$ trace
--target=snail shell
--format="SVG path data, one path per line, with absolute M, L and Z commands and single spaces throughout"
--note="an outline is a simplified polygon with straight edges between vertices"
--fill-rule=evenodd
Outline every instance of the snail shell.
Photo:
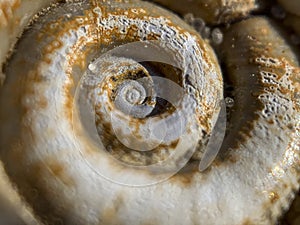
M 283 37 L 287 37 L 275 23 L 268 19 L 262 17 L 258 17 L 243 21 L 232 26 L 226 33 L 222 48 L 226 50 L 223 55 L 229 80 L 235 88 L 235 106 L 231 115 L 232 132 L 228 134 L 223 146 L 225 149 L 232 148 L 232 156 L 240 158 L 241 150 L 247 155 L 251 152 L 251 160 L 243 161 L 245 169 L 247 162 L 251 162 L 247 170 L 255 172 L 255 181 L 250 181 L 250 177 L 246 178 L 250 183 L 254 182 L 257 186 L 265 185 L 269 186 L 267 179 L 274 179 L 269 191 L 271 203 L 270 218 L 274 216 L 290 201 L 288 193 L 293 189 L 297 189 L 298 185 L 299 151 L 299 97 L 299 62 L 296 54 Z M 287 161 L 290 153 L 296 156 L 294 163 L 296 167 L 286 170 Z M 272 178 L 257 178 L 269 170 Z M 234 149 L 238 151 L 239 156 L 235 155 L 237 153 Z
M 245 1 L 241 0 L 231 0 L 227 1 L 217 0 L 188 0 L 190 1 L 182 0 L 173 1 L 171 0 L 153 0 L 153 2 L 157 3 L 178 13 L 184 15 L 188 13 L 192 13 L 196 17 L 202 18 L 206 23 L 211 24 L 217 24 L 230 22 L 248 16 L 251 12 L 255 11 L 259 11 L 266 7 L 266 2 L 259 0 L 249 0 Z
M 35 1 L 33 2 L 29 0 L 10 0 L 12 1 L 1 0 L 0 3 L 0 36 L 1 40 L 0 47 L 1 51 L 0 52 L 0 61 L 1 63 L 5 62 L 7 56 L 9 52 L 16 42 L 18 36 L 20 36 L 24 29 L 35 14 L 43 7 L 44 7 L 52 1 L 46 0 L 48 1 Z M 0 84 L 4 78 L 4 73 L 3 75 L 1 71 L 0 78 Z
M 2 159 L 11 178 L 18 186 L 20 191 L 41 219 L 50 223 L 56 223 L 60 220 L 68 224 L 102 224 L 115 223 L 106 211 L 121 199 L 131 204 L 135 204 L 136 194 L 143 195 L 148 192 L 155 196 L 159 187 L 141 188 L 123 187 L 118 183 L 130 185 L 152 184 L 169 177 L 181 162 L 179 158 L 185 158 L 189 148 L 199 145 L 205 134 L 210 136 L 219 108 L 218 104 L 222 97 L 222 79 L 220 69 L 213 51 L 201 38 L 198 34 L 177 17 L 159 8 L 153 8 L 151 4 L 137 1 L 123 2 L 104 2 L 82 1 L 77 3 L 68 2 L 56 7 L 52 7 L 49 12 L 32 24 L 30 30 L 24 33 L 5 69 L 6 79 L 1 94 L 1 105 L 7 105 L 1 112 L 1 149 L 11 149 L 2 151 Z M 158 98 L 145 99 L 148 95 L 147 85 L 152 83 L 154 87 L 154 96 L 162 97 L 170 102 L 170 108 L 162 111 L 158 108 L 153 118 L 150 114 Z M 134 146 L 145 147 L 140 145 L 146 140 L 151 124 L 155 127 L 153 140 L 154 144 L 153 153 L 134 152 Z M 172 159 L 161 165 L 149 167 L 144 171 L 122 165 L 126 163 L 135 166 L 161 163 L 165 157 L 164 153 Z M 158 58 L 165 55 L 170 62 L 184 71 L 158 64 L 152 65 L 151 60 L 162 61 Z M 126 51 L 130 46 L 117 46 L 123 43 L 130 43 L 143 40 L 143 43 L 134 43 L 135 53 L 147 52 L 143 55 L 133 55 Z M 133 216 L 130 220 L 125 212 L 118 220 L 133 224 L 138 222 Z M 120 134 L 126 140 L 133 140 L 129 148 L 124 142 L 120 143 L 115 134 Z M 141 65 L 139 61 L 151 63 L 149 72 Z M 176 87 L 166 85 L 165 78 L 172 80 Z M 139 132 L 126 129 L 129 125 L 138 127 Z M 20 164 L 16 167 L 8 162 L 20 159 Z M 89 117 L 88 111 L 92 106 L 94 118 Z M 149 209 L 149 213 L 154 215 L 156 210 L 154 206 Z M 103 140 L 103 145 L 98 145 L 97 135 Z M 107 157 L 106 148 L 115 158 Z M 98 192 L 101 194 L 91 197 L 90 192 Z M 139 204 L 144 205 L 148 198 L 143 198 Z M 86 203 L 74 205 L 74 201 Z M 157 51 L 154 59 L 149 57 Z M 187 131 L 175 133 L 182 128 Z M 44 130 L 44 135 L 40 135 L 40 129 Z M 131 207 L 124 207 L 129 213 Z M 107 201 L 102 200 L 104 196 L 108 197 Z M 120 56 L 120 52 L 129 54 Z M 162 133 L 162 126 L 167 126 Z M 17 86 L 22 88 L 15 92 Z M 180 89 L 184 93 L 180 97 Z M 11 114 L 12 108 L 16 114 Z M 63 125 L 58 129 L 57 124 Z M 114 122 L 110 118 L 119 120 Z
M 158 99 L 145 98 L 147 92 L 159 97 L 159 89 L 152 88 L 156 79 L 153 73 L 162 74 L 191 96 L 193 104 L 184 105 L 184 100 L 175 105 L 179 112 L 187 113 L 191 119 L 184 123 L 192 132 L 181 137 L 164 139 L 167 149 L 181 150 L 194 143 L 201 143 L 199 148 L 205 144 L 205 135 L 211 135 L 220 107 L 218 103 L 222 98 L 222 78 L 218 63 L 212 50 L 195 31 L 173 14 L 145 2 L 133 1 L 69 1 L 50 7 L 49 12 L 37 19 L 23 35 L 5 67 L 6 79 L 0 94 L 0 139 L 1 159 L 10 178 L 17 186 L 20 193 L 31 206 L 41 220 L 50 224 L 250 224 L 273 224 L 292 199 L 292 190 L 298 189 L 299 169 L 299 76 L 298 59 L 279 28 L 266 18 L 249 19 L 233 25 L 224 34 L 224 49 L 231 49 L 221 54 L 229 78 L 236 88 L 234 97 L 235 102 L 229 122 L 229 131 L 224 142 L 220 156 L 209 169 L 202 173 L 198 170 L 198 161 L 189 163 L 185 168 L 168 180 L 157 184 L 143 187 L 124 186 L 125 181 L 140 184 L 146 181 L 154 184 L 162 178 L 152 171 L 138 171 L 130 166 L 144 165 L 150 159 L 150 163 L 161 161 L 165 158 L 159 148 L 151 155 L 156 157 L 136 157 L 129 154 L 130 150 L 120 155 L 125 143 L 104 143 L 105 147 L 110 146 L 114 159 L 108 157 L 95 143 L 94 136 L 102 135 L 116 141 L 109 122 L 111 113 L 121 113 L 117 124 L 142 124 L 139 119 L 148 119 L 155 124 L 148 112 Z M 124 58 L 124 52 L 132 46 L 138 47 L 138 53 L 145 52 L 150 48 L 157 58 L 165 56 L 172 67 L 160 63 L 145 64 L 139 63 L 140 54 Z M 162 104 L 164 110 L 157 112 L 170 119 L 168 124 L 176 124 L 176 109 Z M 96 129 L 90 132 L 89 114 L 81 114 L 81 106 L 86 110 L 91 106 L 95 114 Z M 26 19 L 26 15 L 34 12 L 35 8 L 25 7 L 26 0 L 19 3 L 20 17 Z M 13 26 L 13 36 L 3 36 L 11 45 L 23 27 Z M 164 176 L 174 166 L 171 160 L 163 171 Z M 35 1 L 37 8 L 42 7 L 45 1 Z M 127 104 L 136 106 L 133 111 L 127 109 Z M 9 53 L 7 46 L 3 59 Z M 134 41 L 143 41 L 139 46 Z M 127 97 L 127 90 L 133 90 Z
M 300 16 L 300 6 L 299 1 L 295 0 L 278 0 L 279 3 L 289 12 L 296 15 Z

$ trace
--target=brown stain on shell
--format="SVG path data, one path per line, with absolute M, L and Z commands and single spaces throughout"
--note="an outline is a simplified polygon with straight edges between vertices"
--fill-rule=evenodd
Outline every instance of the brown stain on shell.
M 2 28 L 8 26 L 10 21 L 12 21 L 12 19 L 14 16 L 14 12 L 20 7 L 21 1 L 22 0 L 12 0 L 8 1 L 2 1 L 0 4 L 0 28 Z M 15 21 L 14 22 L 16 26 L 18 24 L 20 20 L 17 17 Z
M 45 162 L 47 162 L 47 165 L 52 174 L 54 175 L 56 179 L 60 180 L 65 186 L 69 187 L 73 187 L 76 185 L 74 180 L 70 174 L 69 176 L 69 173 L 67 169 L 62 162 L 60 162 L 55 158 L 51 159 L 45 159 Z
M 98 135 L 102 136 L 101 140 L 102 140 L 104 145 L 109 153 L 116 159 L 129 164 L 140 166 L 150 165 L 158 162 L 157 161 L 163 160 L 165 156 L 160 155 L 163 150 L 167 149 L 169 155 L 177 146 L 180 140 L 175 140 L 168 145 L 166 144 L 160 144 L 154 149 L 150 151 L 142 152 L 138 152 L 127 147 L 122 144 L 115 136 L 114 129 L 110 123 L 106 123 L 102 122 L 105 121 L 102 114 L 97 114 L 100 119 L 95 122 L 97 122 L 97 126 L 101 126 L 103 131 L 105 131 Z M 139 127 L 139 120 L 135 120 L 137 121 L 132 121 L 132 127 Z M 98 152 L 93 150 L 91 151 L 84 151 L 88 154 L 93 154 Z M 138 153 L 138 157 L 134 154 L 134 153 Z
M 271 204 L 273 204 L 279 200 L 280 198 L 279 194 L 275 191 L 274 192 L 270 192 L 269 197 Z
M 113 201 L 112 203 L 108 202 L 108 205 L 111 205 L 107 207 L 101 212 L 101 223 L 99 224 L 103 225 L 107 224 L 116 225 L 122 224 L 122 223 L 118 218 L 118 214 L 120 209 L 124 207 L 125 207 L 126 202 L 125 201 L 122 192 L 120 193 L 119 193 Z
M 50 175 L 43 161 L 37 161 L 30 164 L 24 162 L 26 161 L 22 160 L 18 162 L 18 166 L 14 168 L 15 171 L 22 170 L 22 175 L 19 173 L 10 174 L 11 169 L 6 171 L 10 176 L 13 183 L 19 185 L 16 187 L 23 187 L 18 189 L 18 191 L 22 197 L 26 199 L 26 200 L 37 214 L 39 219 L 44 222 L 48 224 L 57 224 L 57 221 L 61 221 L 66 225 L 68 220 L 68 215 L 61 216 L 61 211 L 66 211 L 73 208 L 74 205 L 66 201 L 62 204 L 57 204 L 57 201 L 53 200 L 57 198 L 57 193 L 54 193 L 51 188 L 44 185 L 44 179 L 47 179 Z
M 241 224 L 242 225 L 256 225 L 256 224 L 252 222 L 249 218 L 245 219 Z

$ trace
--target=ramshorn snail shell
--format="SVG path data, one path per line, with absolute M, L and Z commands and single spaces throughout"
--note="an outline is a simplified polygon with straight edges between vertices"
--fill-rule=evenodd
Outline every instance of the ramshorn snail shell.
M 283 26 L 264 16 L 249 16 L 252 11 L 261 10 L 268 5 L 263 1 L 228 1 L 228 5 L 221 1 L 190 1 L 196 8 L 180 7 L 184 2 L 156 1 L 181 14 L 197 11 L 207 24 L 221 24 L 232 22 L 228 27 L 220 27 L 213 33 L 222 37 L 211 41 L 203 39 L 200 34 L 176 15 L 149 2 L 136 0 L 111 0 L 37 1 L 21 0 L 9 1 L 2 0 L 0 6 L 4 16 L 0 26 L 1 50 L 0 59 L 3 64 L 3 84 L 0 91 L 0 156 L 7 174 L 36 221 L 49 224 L 126 224 L 131 225 L 154 224 L 177 225 L 204 224 L 274 224 L 288 207 L 299 185 L 300 119 L 300 82 L 299 55 L 295 47 L 290 44 Z M 290 14 L 283 22 L 293 21 L 298 16 Z M 221 122 L 227 118 L 227 127 Z M 282 4 L 288 11 L 291 6 Z M 221 147 L 218 158 L 213 160 Z M 205 13 L 203 3 L 209 11 Z M 225 89 L 231 85 L 231 90 Z

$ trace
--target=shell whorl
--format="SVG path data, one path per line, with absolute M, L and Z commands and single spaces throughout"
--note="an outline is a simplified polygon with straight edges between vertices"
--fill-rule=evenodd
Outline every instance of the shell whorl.
M 184 15 L 188 13 L 192 13 L 195 17 L 199 17 L 209 24 L 219 24 L 226 23 L 243 18 L 247 17 L 251 12 L 255 12 L 260 11 L 265 8 L 268 4 L 264 1 L 258 0 L 248 0 L 244 1 L 236 0 L 228 0 L 224 1 L 220 0 L 189 0 L 187 5 L 186 0 L 171 1 L 173 0 L 152 0 L 152 1 L 170 9 L 182 15 Z
M 300 106 L 299 63 L 298 54 L 288 42 L 286 33 L 270 19 L 258 16 L 234 23 L 228 28 L 223 28 L 224 41 L 215 48 L 223 65 L 222 70 L 211 46 L 197 32 L 178 17 L 167 11 L 147 2 L 118 0 L 113 1 L 84 0 L 80 1 L 65 1 L 54 4 L 34 18 L 17 43 L 3 70 L 6 78 L 0 93 L 0 155 L 8 175 L 40 220 L 52 224 L 230 224 L 273 224 L 288 206 L 294 192 L 299 186 Z M 12 46 L 32 15 L 39 9 L 54 1 L 35 1 L 31 8 L 26 0 L 10 5 L 19 9 L 0 28 L 0 35 L 8 44 L 1 46 L 1 59 L 3 63 Z M 209 6 L 215 1 L 194 1 L 208 4 L 210 10 L 220 10 L 210 18 L 200 10 L 199 14 L 210 24 L 218 24 L 246 17 L 254 10 L 264 8 L 260 1 L 231 1 L 226 5 Z M 226 128 L 218 126 L 222 110 L 223 88 L 227 94 L 222 75 L 227 83 L 233 86 L 230 97 L 234 99 L 234 105 L 227 108 L 227 129 L 220 153 L 209 169 L 200 172 L 198 167 L 206 148 L 218 148 L 213 142 L 220 142 L 218 133 Z M 5 35 L 7 27 L 16 18 L 23 22 L 13 27 L 11 35 Z M 175 3 L 168 7 L 177 11 Z M 183 7 L 179 13 L 187 13 Z

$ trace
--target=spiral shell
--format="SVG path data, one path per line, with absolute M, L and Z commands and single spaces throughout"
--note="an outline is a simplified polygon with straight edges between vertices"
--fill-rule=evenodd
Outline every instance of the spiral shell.
M 296 150 L 299 145 L 299 141 L 298 137 L 299 133 L 299 66 L 297 56 L 293 50 L 289 46 L 285 44 L 285 41 L 279 33 L 283 31 L 271 21 L 265 18 L 252 18 L 236 24 L 231 27 L 226 36 L 223 47 L 232 50 L 224 52 L 224 57 L 226 62 L 229 78 L 235 87 L 237 87 L 235 96 L 236 106 L 231 116 L 231 120 L 235 121 L 232 129 L 240 132 L 236 133 L 234 132 L 230 133 L 224 143 L 231 143 L 227 146 L 233 148 L 237 135 L 241 141 L 236 142 L 237 149 L 244 149 L 253 153 L 257 149 L 257 159 L 252 159 L 250 164 L 257 163 L 255 167 L 260 169 L 255 170 L 256 176 L 260 176 L 258 170 L 263 170 L 263 168 L 259 168 L 261 164 L 269 164 L 265 169 L 269 170 L 276 160 L 278 164 L 270 170 L 275 179 L 281 179 L 282 183 L 277 183 L 274 188 L 272 193 L 287 193 L 298 185 L 297 170 L 286 171 L 286 164 L 290 154 L 298 154 Z M 279 212 L 282 204 L 286 204 L 284 198 L 280 198 L 280 201 L 273 202 L 272 214 Z M 284 177 L 280 173 L 291 174 Z M 260 149 L 257 148 L 257 143 L 260 143 Z M 263 178 L 258 182 L 266 182 Z M 296 163 L 300 160 L 296 158 Z M 265 161 L 270 159 L 269 163 Z M 262 156 L 266 154 L 269 156 Z M 297 179 L 290 179 L 293 177 Z
M 206 23 L 211 24 L 217 24 L 230 22 L 248 16 L 251 12 L 256 11 L 260 11 L 265 8 L 267 4 L 265 1 L 257 0 L 245 0 L 247 1 L 239 0 L 225 0 L 227 1 L 219 0 L 188 0 L 190 1 L 182 0 L 175 1 L 169 0 L 153 0 L 153 2 L 157 3 L 163 6 L 171 9 L 179 14 L 184 15 L 188 13 L 192 13 L 196 17 L 203 19 Z
M 185 224 L 274 224 L 288 207 L 294 191 L 299 188 L 300 116 L 300 78 L 298 53 L 287 41 L 287 34 L 271 20 L 264 17 L 249 18 L 223 29 L 224 40 L 217 48 L 220 60 L 224 64 L 222 73 L 213 49 L 195 30 L 173 14 L 150 3 L 133 0 L 102 1 L 98 0 L 66 1 L 60 2 L 36 0 L 34 5 L 25 0 L 6 4 L 5 23 L 1 24 L 0 36 L 6 44 L 1 47 L 1 63 L 9 56 L 4 67 L 5 80 L 0 93 L 0 156 L 8 176 L 17 187 L 18 192 L 31 207 L 35 217 L 47 224 Z M 220 12 L 204 19 L 209 23 L 218 24 L 244 17 L 257 8 L 258 1 L 229 1 L 229 5 L 221 1 L 198 1 L 208 4 L 210 9 Z M 220 121 L 226 117 L 222 103 L 224 83 L 223 76 L 226 83 L 234 87 L 230 94 L 231 103 L 227 112 L 227 131 L 224 142 L 222 133 L 226 128 Z M 17 39 L 32 15 L 44 6 L 51 5 L 35 16 L 16 44 Z M 207 170 L 219 149 L 218 143 L 222 145 L 220 154 Z M 196 6 L 203 19 L 203 7 Z M 169 6 L 176 11 L 176 3 Z M 12 25 L 17 20 L 22 22 Z

